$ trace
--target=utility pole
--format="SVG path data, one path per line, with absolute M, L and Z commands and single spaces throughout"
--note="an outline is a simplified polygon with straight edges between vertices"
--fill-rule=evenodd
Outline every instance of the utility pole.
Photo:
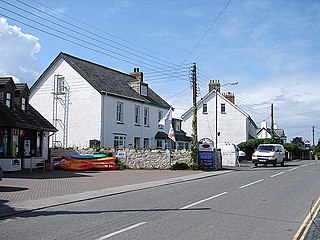
M 312 134 L 313 142 L 313 146 L 315 146 L 314 140 L 315 132 L 315 127 L 313 125 L 312 130 Z
M 271 138 L 273 142 L 275 140 L 274 127 L 274 118 L 273 107 L 273 103 L 271 103 Z
M 198 164 L 198 143 L 197 124 L 197 87 L 196 68 L 196 63 L 194 63 L 191 69 L 191 74 L 193 98 L 193 106 L 192 111 L 193 115 L 192 124 L 192 136 L 193 140 L 191 150 L 191 157 L 194 163 L 197 164 Z

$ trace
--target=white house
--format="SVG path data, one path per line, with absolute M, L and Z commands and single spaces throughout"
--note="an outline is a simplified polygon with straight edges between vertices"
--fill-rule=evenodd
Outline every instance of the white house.
M 267 127 L 267 123 L 266 121 L 262 121 L 261 124 L 261 128 L 259 129 L 257 129 L 257 137 L 258 139 L 262 139 L 271 138 L 271 129 Z M 274 138 L 282 140 L 285 144 L 287 140 L 287 135 L 286 137 L 285 132 L 283 129 L 279 129 L 277 124 L 274 124 Z
M 128 147 L 154 148 L 165 144 L 163 139 L 155 139 L 158 132 L 168 132 L 168 126 L 158 126 L 158 121 L 163 117 L 171 106 L 147 86 L 149 85 L 143 81 L 143 74 L 137 67 L 132 74 L 126 74 L 89 61 L 72 56 L 65 53 L 60 53 L 34 84 L 31 88 L 31 94 L 30 101 L 37 110 L 51 122 L 59 131 L 53 138 L 52 144 L 64 147 L 76 147 L 85 148 L 90 146 L 90 142 L 99 142 L 102 147 Z
M 256 132 L 257 126 L 248 114 L 234 104 L 235 97 L 234 94 L 229 93 L 223 94 L 220 93 L 220 82 L 217 80 L 210 80 L 209 87 L 209 93 L 200 100 L 197 104 L 197 122 L 198 140 L 204 138 L 208 138 L 215 141 L 216 131 L 216 109 L 217 107 L 218 139 L 218 143 L 228 142 L 238 144 L 242 142 L 256 137 Z M 192 135 L 192 121 L 193 117 L 192 112 L 192 107 L 187 112 L 182 115 L 183 123 L 182 128 L 188 135 Z M 218 89 L 217 94 L 217 106 L 216 103 L 216 89 Z

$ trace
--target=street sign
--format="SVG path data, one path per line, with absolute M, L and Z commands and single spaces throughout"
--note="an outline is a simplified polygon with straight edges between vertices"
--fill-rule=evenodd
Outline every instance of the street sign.
M 199 144 L 198 159 L 198 164 L 201 169 L 213 169 L 215 165 L 214 162 L 214 145 L 212 140 L 208 139 L 202 139 Z

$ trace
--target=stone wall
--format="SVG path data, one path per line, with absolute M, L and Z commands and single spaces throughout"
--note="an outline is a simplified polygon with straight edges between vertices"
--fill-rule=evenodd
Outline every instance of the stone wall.
M 170 164 L 170 154 L 169 150 L 143 150 L 129 149 L 124 150 L 126 153 L 125 158 L 118 159 L 129 168 L 132 169 L 167 169 Z M 172 163 L 179 162 L 190 162 L 191 156 L 191 152 L 184 150 L 172 150 Z

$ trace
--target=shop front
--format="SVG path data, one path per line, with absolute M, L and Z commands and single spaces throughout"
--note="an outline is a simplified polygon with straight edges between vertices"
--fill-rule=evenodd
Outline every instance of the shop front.
M 42 161 L 44 167 L 44 161 L 48 159 L 49 145 L 49 134 L 58 130 L 28 103 L 30 91 L 26 84 L 16 84 L 11 77 L 0 77 L 0 161 L 4 171 L 18 171 L 24 168 L 29 168 L 33 166 L 32 160 Z

